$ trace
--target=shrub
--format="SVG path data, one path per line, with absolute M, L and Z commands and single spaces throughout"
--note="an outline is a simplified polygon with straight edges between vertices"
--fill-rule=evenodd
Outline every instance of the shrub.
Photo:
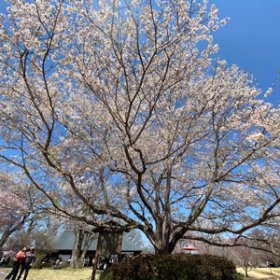
M 143 255 L 130 259 L 124 260 L 118 264 L 114 265 L 108 270 L 101 274 L 100 280 L 179 280 L 234 280 L 239 279 L 236 272 L 234 264 L 232 262 L 220 257 L 205 255 L 194 255 L 178 254 L 174 255 L 168 254 L 170 255 Z
M 244 280 L 245 278 L 245 276 L 243 274 L 239 273 L 237 273 L 236 280 Z

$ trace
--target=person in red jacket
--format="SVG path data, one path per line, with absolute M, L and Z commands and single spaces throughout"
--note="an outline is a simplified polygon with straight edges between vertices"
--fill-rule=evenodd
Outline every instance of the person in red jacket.
M 13 265 L 12 271 L 5 277 L 5 280 L 9 280 L 11 277 L 11 280 L 16 280 L 16 277 L 20 267 L 23 263 L 25 261 L 26 253 L 26 249 L 25 247 L 17 253 L 15 257 L 15 261 Z
M 32 266 L 35 260 L 35 251 L 34 247 L 31 247 L 31 248 L 27 250 L 24 262 L 22 264 L 20 272 L 18 275 L 17 280 L 21 280 L 20 279 L 22 275 L 24 271 L 25 272 L 24 275 L 23 280 L 27 280 L 26 279 L 28 275 L 29 270 Z

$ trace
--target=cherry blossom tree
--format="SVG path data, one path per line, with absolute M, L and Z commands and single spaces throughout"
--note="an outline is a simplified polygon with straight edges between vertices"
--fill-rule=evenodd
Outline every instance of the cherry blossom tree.
M 92 243 L 92 242 L 98 238 L 98 235 L 89 230 L 84 226 L 80 227 L 76 227 L 74 231 L 75 238 L 71 257 L 70 266 L 72 268 L 76 268 L 81 267 L 83 266 L 86 255 L 86 254 Z
M 213 5 L 209 7 L 206 0 L 128 0 L 124 1 L 58 0 L 9 0 L 7 14 L 1 16 L 0 42 L 1 101 L 0 108 L 0 154 L 3 168 L 8 164 L 25 174 L 27 182 L 32 184 L 48 198 L 50 210 L 102 229 L 119 230 L 140 229 L 152 243 L 156 253 L 164 253 L 173 251 L 177 241 L 189 232 L 210 235 L 227 233 L 233 235 L 245 234 L 255 227 L 263 224 L 279 215 L 279 134 L 280 130 L 279 109 L 261 99 L 261 93 L 254 85 L 254 80 L 235 65 L 230 66 L 223 60 L 216 59 L 218 48 L 213 39 L 215 33 L 228 19 L 219 19 L 217 8 Z M 75 210 L 69 206 L 69 196 L 76 202 Z
M 19 189 L 18 185 L 14 182 L 12 177 L 6 174 L 1 172 L 0 175 L 0 210 L 1 214 L 0 221 L 0 248 L 2 248 L 12 234 L 22 229 L 23 226 L 27 223 L 31 213 L 30 208 L 30 201 L 31 200 L 27 199 L 28 193 L 28 188 L 25 189 L 26 194 L 24 196 Z
M 51 215 L 57 223 L 61 225 L 60 231 L 65 233 L 63 233 L 61 239 L 69 234 L 73 235 L 73 245 L 70 262 L 69 264 L 71 268 L 78 268 L 83 266 L 86 255 L 93 241 L 98 239 L 98 236 L 96 228 L 83 222 L 74 219 L 70 217 L 70 218 L 64 215 L 60 215 L 56 214 L 55 216 Z M 87 216 L 87 220 L 91 218 L 94 222 L 95 217 L 91 216 L 91 217 Z M 78 208 L 78 214 L 84 211 L 82 209 Z M 71 207 L 75 207 L 75 203 L 73 203 Z M 83 215 L 86 215 L 85 211 Z

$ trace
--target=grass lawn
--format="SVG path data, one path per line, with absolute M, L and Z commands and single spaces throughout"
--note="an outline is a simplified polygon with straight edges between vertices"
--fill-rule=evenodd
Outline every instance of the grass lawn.
M 28 276 L 27 280 L 90 280 L 92 270 L 91 268 L 75 269 L 71 269 L 67 268 L 63 269 L 55 269 L 45 268 L 39 270 L 35 269 L 31 269 Z M 280 280 L 280 268 L 252 268 L 249 272 L 249 276 L 253 279 L 271 279 Z M 7 274 L 11 269 L 1 269 L 0 276 Z M 237 271 L 245 275 L 244 268 L 237 268 Z M 99 274 L 97 272 L 96 280 L 100 279 L 99 278 Z M 0 280 L 3 278 L 0 277 Z
M 46 268 L 42 269 L 32 269 L 30 270 L 28 275 L 27 280 L 89 280 L 91 276 L 92 269 L 90 268 L 74 269 L 67 269 L 69 268 L 61 269 L 53 269 Z M 95 279 L 98 280 L 99 278 L 98 272 Z M 10 271 L 10 269 L 5 269 L 5 273 Z M 0 280 L 2 280 L 1 278 L 0 276 Z
M 267 279 L 265 278 L 272 279 L 280 279 L 280 268 L 252 268 L 251 270 L 249 269 L 248 273 L 250 277 L 250 278 L 259 279 Z M 237 268 L 237 271 L 245 275 L 245 272 L 243 268 Z

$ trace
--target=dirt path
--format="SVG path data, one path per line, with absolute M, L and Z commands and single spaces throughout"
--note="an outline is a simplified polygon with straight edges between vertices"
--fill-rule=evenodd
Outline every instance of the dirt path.
M 8 270 L 5 268 L 0 268 L 0 280 L 4 280 L 6 275 L 7 275 Z
M 269 278 L 255 278 L 253 277 L 245 278 L 245 280 L 280 280 L 280 278 L 276 276 L 273 276 Z
M 6 275 L 7 275 L 9 271 L 11 268 L 1 268 L 0 266 L 0 280 L 4 280 Z

